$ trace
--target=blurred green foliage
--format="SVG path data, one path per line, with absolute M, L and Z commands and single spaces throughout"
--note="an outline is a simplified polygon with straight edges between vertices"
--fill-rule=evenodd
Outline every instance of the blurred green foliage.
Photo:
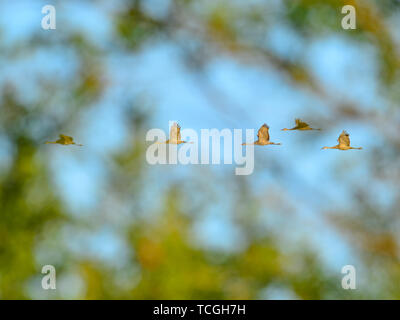
M 44 296 L 40 292 L 40 248 L 60 254 L 55 261 L 58 279 L 63 279 L 63 275 L 77 275 L 83 285 L 71 297 L 83 299 L 254 299 L 266 297 L 262 294 L 270 286 L 277 286 L 299 299 L 350 298 L 400 298 L 400 286 L 396 285 L 400 278 L 397 224 L 400 194 L 397 189 L 388 215 L 382 207 L 374 206 L 363 187 L 358 185 L 354 195 L 359 209 L 327 215 L 330 223 L 349 239 L 374 283 L 367 291 L 343 291 L 340 286 L 340 273 L 325 269 L 318 254 L 300 243 L 296 251 L 284 250 L 276 233 L 260 231 L 257 218 L 262 206 L 252 194 L 246 181 L 227 178 L 225 186 L 235 185 L 238 202 L 232 199 L 236 221 L 246 236 L 244 247 L 231 253 L 197 246 L 191 238 L 194 217 L 196 198 L 187 193 L 185 186 L 173 186 L 155 198 L 145 198 L 146 186 L 158 184 L 144 163 L 145 143 L 145 129 L 151 115 L 136 105 L 128 104 L 124 111 L 129 133 L 125 148 L 105 156 L 108 173 L 103 188 L 106 195 L 92 215 L 79 218 L 70 213 L 56 187 L 49 163 L 50 153 L 41 145 L 45 138 L 58 136 L 60 129 L 77 129 L 81 117 L 90 105 L 98 101 L 108 88 L 101 59 L 106 52 L 75 31 L 61 37 L 58 44 L 37 35 L 36 40 L 25 43 L 19 50 L 27 52 L 36 48 L 55 45 L 72 48 L 79 58 L 78 75 L 72 82 L 58 84 L 57 80 L 40 83 L 41 99 L 34 105 L 25 104 L 21 98 L 23 94 L 7 82 L 2 87 L 0 105 L 0 136 L 8 144 L 9 163 L 0 169 L 0 299 L 61 298 L 70 297 L 57 291 Z M 113 17 L 117 49 L 137 53 L 145 45 L 162 38 L 185 49 L 185 37 L 189 36 L 200 43 L 200 47 L 207 48 L 205 55 L 199 50 L 195 65 L 199 70 L 212 56 L 228 56 L 239 61 L 250 61 L 260 67 L 271 66 L 292 80 L 294 87 L 305 87 L 324 100 L 332 98 L 313 77 L 301 59 L 288 59 L 273 52 L 261 43 L 264 27 L 268 28 L 275 18 L 262 14 L 269 9 L 268 1 L 258 2 L 248 7 L 237 6 L 234 1 L 177 1 L 171 1 L 168 13 L 160 19 L 150 15 L 141 7 L 141 1 L 132 1 Z M 285 0 L 278 17 L 292 27 L 306 41 L 340 31 L 340 6 L 352 3 L 358 8 L 358 30 L 346 34 L 355 43 L 370 43 L 378 51 L 382 94 L 396 105 L 400 100 L 398 85 L 400 80 L 398 51 L 386 24 L 385 16 L 399 9 L 399 1 Z M 71 254 L 62 235 L 76 236 L 83 230 L 89 232 L 114 220 L 119 234 L 128 244 L 129 251 L 122 265 L 114 266 L 101 263 L 89 255 Z M 385 170 L 389 165 L 398 170 L 393 162 L 398 160 L 400 145 L 398 138 L 393 138 L 387 130 L 389 121 L 395 128 L 399 128 L 388 112 L 377 126 L 391 151 L 371 152 L 371 183 L 378 181 L 397 188 L 396 175 L 390 175 Z M 371 114 L 354 104 L 344 106 L 334 100 L 336 118 L 354 114 L 367 123 L 377 121 Z M 63 115 L 54 115 L 49 92 L 67 106 Z M 144 204 L 147 200 L 163 204 L 151 214 L 156 218 L 148 219 Z M 190 187 L 211 194 L 212 186 Z M 212 194 L 201 200 L 200 208 L 213 199 Z M 114 216 L 127 215 L 120 221 Z M 194 176 L 201 181 L 201 173 Z M 8 59 L 5 52 L 1 59 Z

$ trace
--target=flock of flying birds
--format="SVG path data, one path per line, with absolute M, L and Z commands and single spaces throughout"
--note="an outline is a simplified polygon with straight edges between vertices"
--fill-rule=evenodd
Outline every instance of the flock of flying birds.
M 263 124 L 258 131 L 257 135 L 258 139 L 252 143 L 244 143 L 241 145 L 258 145 L 262 146 L 271 145 L 281 145 L 281 143 L 275 143 L 270 141 L 269 128 L 268 124 Z M 321 149 L 332 149 L 345 150 L 356 149 L 361 150 L 361 147 L 350 147 L 350 140 L 349 135 L 344 129 L 337 140 L 338 144 L 334 146 L 330 147 L 324 147 Z M 175 122 L 171 127 L 170 132 L 170 136 L 168 140 L 164 142 L 157 142 L 159 143 L 172 144 L 193 143 L 191 142 L 181 140 L 181 132 L 180 134 L 181 127 Z M 60 134 L 58 140 L 49 142 L 46 142 L 46 144 L 53 144 L 70 145 L 83 146 L 83 145 L 75 143 L 72 137 Z M 285 128 L 281 131 L 298 130 L 304 131 L 309 130 L 322 130 L 312 128 L 305 122 L 299 119 L 295 119 L 295 126 L 289 129 Z

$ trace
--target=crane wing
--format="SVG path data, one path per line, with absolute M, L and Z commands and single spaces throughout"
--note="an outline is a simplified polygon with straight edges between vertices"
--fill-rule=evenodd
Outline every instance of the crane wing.
M 305 122 L 304 122 L 300 119 L 295 119 L 296 125 L 298 128 L 302 128 L 310 126 Z
M 62 134 L 58 135 L 61 137 L 59 138 L 68 139 L 72 139 L 70 140 L 74 139 L 70 136 L 67 136 Z
M 339 145 L 344 146 L 345 146 L 349 147 L 350 145 L 350 141 L 349 134 L 345 131 L 343 131 L 340 135 L 338 139 Z
M 72 137 L 61 134 L 59 136 L 61 141 L 64 143 L 70 143 L 74 140 L 73 139 Z

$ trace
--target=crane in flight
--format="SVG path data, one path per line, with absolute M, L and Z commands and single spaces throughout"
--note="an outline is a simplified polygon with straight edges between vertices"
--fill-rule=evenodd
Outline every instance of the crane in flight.
M 77 144 L 74 142 L 72 137 L 61 134 L 59 135 L 59 139 L 55 141 L 48 141 L 44 143 L 47 144 L 54 144 L 69 145 L 84 146 L 81 144 Z
M 295 127 L 289 129 L 285 128 L 281 130 L 283 131 L 298 130 L 306 131 L 304 130 L 318 130 L 320 131 L 322 129 L 318 129 L 312 128 L 305 122 L 298 118 L 296 118 L 295 121 Z
M 257 134 L 258 140 L 252 143 L 244 143 L 241 145 L 259 145 L 263 146 L 268 145 L 281 145 L 281 143 L 275 143 L 270 141 L 269 128 L 269 126 L 268 125 L 264 123 L 259 129 Z
M 335 146 L 331 147 L 324 147 L 321 149 L 333 149 L 346 150 L 355 149 L 360 150 L 363 148 L 361 147 L 351 147 L 350 144 L 350 140 L 349 135 L 344 129 L 337 140 L 339 144 Z
M 169 144 L 177 144 L 177 145 L 185 143 L 192 143 L 194 142 L 190 142 L 181 140 L 181 134 L 180 132 L 181 128 L 175 121 L 172 126 L 171 126 L 169 139 L 165 142 L 159 142 L 157 143 L 164 144 L 162 143 Z

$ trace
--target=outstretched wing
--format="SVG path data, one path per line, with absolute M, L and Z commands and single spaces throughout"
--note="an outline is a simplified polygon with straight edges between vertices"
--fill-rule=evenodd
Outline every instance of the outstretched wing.
M 171 126 L 170 133 L 170 141 L 173 142 L 177 142 L 181 140 L 180 127 L 177 123 L 175 123 Z
M 350 145 L 350 141 L 349 134 L 345 131 L 343 129 L 343 131 L 340 135 L 338 139 L 339 145 L 341 146 L 345 146 L 349 147 Z
M 62 139 L 64 143 L 72 143 L 74 141 L 74 137 L 73 139 L 72 137 L 61 134 L 60 135 L 61 141 Z
M 61 134 L 59 135 L 62 140 L 66 143 L 71 143 L 73 142 L 73 138 L 72 137 Z
M 295 119 L 296 124 L 297 128 L 302 128 L 310 126 L 305 122 L 304 122 L 300 119 L 296 118 L 298 119 Z
M 257 136 L 259 141 L 263 141 L 268 142 L 270 138 L 269 133 L 269 128 L 267 124 L 263 124 L 259 130 Z

